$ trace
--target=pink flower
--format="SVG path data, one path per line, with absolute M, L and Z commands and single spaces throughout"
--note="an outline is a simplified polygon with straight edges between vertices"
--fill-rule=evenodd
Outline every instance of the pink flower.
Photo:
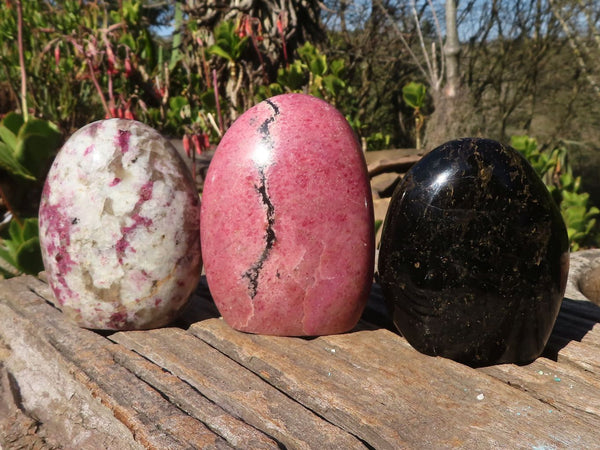
M 60 49 L 59 44 L 57 44 L 54 49 L 54 53 L 55 61 L 56 66 L 59 66 L 60 60 Z
M 185 151 L 188 158 L 191 156 L 190 149 L 190 139 L 189 135 L 185 134 L 184 133 L 183 140 L 183 147 Z
M 130 58 L 128 56 L 125 60 L 124 68 L 125 70 L 125 74 L 126 78 L 129 78 L 131 75 L 133 71 L 133 70 Z
M 201 143 L 200 143 L 198 134 L 194 134 L 193 136 L 192 134 L 192 141 L 193 143 L 197 154 L 200 155 L 202 152 L 202 148 Z

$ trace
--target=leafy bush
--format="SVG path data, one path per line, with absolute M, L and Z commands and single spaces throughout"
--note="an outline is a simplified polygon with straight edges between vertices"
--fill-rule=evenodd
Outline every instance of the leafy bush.
M 0 275 L 7 278 L 20 273 L 36 274 L 43 270 L 43 265 L 41 254 L 38 232 L 38 220 L 35 218 L 27 218 L 21 224 L 16 220 L 11 220 L 7 235 L 0 239 L 0 257 L 14 269 L 12 271 L 0 266 Z
M 511 145 L 525 157 L 543 180 L 560 210 L 566 225 L 571 250 L 576 251 L 585 246 L 594 244 L 597 237 L 595 230 L 596 218 L 600 212 L 598 208 L 589 204 L 589 193 L 580 191 L 581 183 L 581 177 L 574 177 L 568 161 L 567 149 L 563 147 L 556 148 L 548 152 L 540 151 L 536 140 L 526 136 L 512 136 Z

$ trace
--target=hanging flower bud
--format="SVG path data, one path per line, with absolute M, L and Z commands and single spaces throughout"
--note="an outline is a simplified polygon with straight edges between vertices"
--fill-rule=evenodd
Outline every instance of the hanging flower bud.
M 121 107 L 120 106 L 117 110 L 118 119 L 119 118 L 123 118 L 124 116 L 124 109 Z
M 106 49 L 107 58 L 108 66 L 108 74 L 113 75 L 118 74 L 118 70 L 116 68 L 116 61 L 115 56 L 110 46 L 107 46 Z
M 250 22 L 249 18 L 245 17 L 246 20 L 244 22 L 245 31 L 245 35 L 249 36 L 253 36 L 254 34 L 251 21 Z
M 183 139 L 183 147 L 186 154 L 188 158 L 191 156 L 190 149 L 190 138 L 188 134 L 184 134 Z
M 55 61 L 56 66 L 58 67 L 60 62 L 60 48 L 59 44 L 57 44 L 54 49 L 54 53 Z
M 133 70 L 130 58 L 127 56 L 125 60 L 124 66 L 125 74 L 126 78 L 129 78 L 132 74 Z
M 247 36 L 248 36 L 247 29 L 247 16 L 243 15 L 241 18 L 238 22 L 235 32 L 238 36 L 238 37 L 243 38 Z
M 115 107 L 113 106 L 112 105 L 109 109 L 110 114 L 110 118 L 116 118 L 117 116 L 117 111 Z
M 202 141 L 203 147 L 204 149 L 208 149 L 210 146 L 209 134 L 205 133 L 202 134 L 203 139 L 203 143 Z
M 124 118 L 127 119 L 131 120 L 135 120 L 135 117 L 133 113 L 129 107 L 125 110 L 124 114 Z
M 193 142 L 196 153 L 199 155 L 202 153 L 202 149 L 199 138 L 198 134 L 194 134 L 193 136 L 192 134 L 192 142 Z

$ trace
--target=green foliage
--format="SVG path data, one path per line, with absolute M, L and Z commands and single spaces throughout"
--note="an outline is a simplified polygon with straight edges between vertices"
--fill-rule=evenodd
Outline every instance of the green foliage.
M 567 229 L 571 250 L 576 251 L 582 246 L 592 243 L 595 238 L 594 233 L 596 218 L 600 213 L 599 209 L 589 204 L 589 194 L 585 192 L 579 192 L 582 178 L 573 176 L 571 167 L 568 163 L 566 148 L 560 147 L 547 152 L 539 150 L 536 140 L 526 136 L 512 136 L 511 145 L 525 157 L 545 183 L 556 203 L 558 204 Z
M 344 80 L 345 72 L 345 62 L 341 59 L 336 59 L 328 63 L 326 55 L 310 43 L 308 42 L 298 48 L 298 58 L 286 67 L 278 69 L 277 82 L 260 88 L 258 92 L 258 101 L 271 96 L 287 92 L 303 92 L 324 99 L 335 105 L 336 100 L 343 95 L 348 94 L 347 84 Z
M 366 137 L 366 142 L 368 150 L 378 150 L 389 149 L 391 145 L 391 135 L 387 133 L 377 132 L 371 134 Z
M 413 115 L 415 123 L 415 132 L 416 148 L 421 149 L 421 133 L 425 120 L 422 110 L 425 104 L 426 94 L 426 87 L 422 83 L 410 82 L 403 87 L 402 92 L 403 102 L 413 109 Z
M 21 273 L 33 274 L 37 275 L 43 268 L 38 233 L 38 222 L 37 218 L 29 218 L 24 220 L 22 224 L 16 220 L 12 220 L 8 229 L 8 236 L 0 240 L 0 257 L 7 263 L 14 268 L 14 272 L 0 267 L 0 276 L 9 277 Z
M 248 43 L 248 36 L 241 37 L 237 31 L 237 28 L 234 22 L 230 21 L 224 21 L 217 25 L 214 30 L 214 35 L 215 43 L 208 48 L 209 53 L 222 57 L 233 63 L 240 59 Z
M 25 123 L 22 114 L 8 113 L 0 123 L 0 171 L 4 171 L 15 177 L 31 181 L 43 178 L 49 159 L 55 155 L 62 138 L 61 133 L 53 123 L 38 119 L 30 119 Z
M 406 104 L 415 110 L 423 108 L 425 101 L 426 91 L 426 87 L 422 83 L 410 82 L 402 88 L 403 99 Z
M 22 114 L 8 113 L 0 123 L 0 174 L 11 181 L 9 185 L 0 186 L 0 194 L 13 215 L 6 238 L 0 237 L 0 258 L 13 267 L 17 273 L 37 274 L 43 267 L 39 245 L 37 219 L 28 218 L 21 221 L 20 213 L 29 209 L 30 205 L 21 204 L 30 201 L 30 195 L 33 191 L 38 195 L 51 159 L 56 153 L 63 137 L 55 124 L 48 121 L 32 118 L 25 122 Z M 9 276 L 11 272 L 0 270 L 0 275 Z

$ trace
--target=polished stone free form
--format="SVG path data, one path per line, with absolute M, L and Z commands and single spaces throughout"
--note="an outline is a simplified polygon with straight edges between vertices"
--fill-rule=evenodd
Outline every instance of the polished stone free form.
M 261 102 L 242 115 L 225 134 L 210 165 L 203 192 L 201 239 L 207 280 L 214 300 L 226 322 L 234 328 L 248 332 L 279 335 L 321 335 L 348 331 L 356 324 L 364 308 L 372 280 L 374 249 L 372 201 L 363 153 L 348 123 L 336 109 L 322 100 L 299 94 L 286 94 Z
M 55 159 L 45 183 L 39 214 L 41 249 L 48 280 L 60 309 L 81 326 L 96 329 L 139 329 L 163 326 L 172 321 L 195 287 L 200 276 L 201 262 L 199 231 L 199 198 L 190 173 L 172 145 L 157 132 L 144 124 L 132 120 L 110 119 L 89 124 L 78 131 L 67 141 Z
M 491 140 L 463 139 L 444 144 L 423 157 L 407 174 L 393 195 L 383 228 L 378 266 L 380 282 L 397 328 L 416 349 L 427 354 L 442 356 L 473 365 L 512 362 L 522 363 L 531 361 L 540 355 L 548 339 L 559 310 L 566 284 L 569 258 L 567 233 L 560 213 L 545 186 L 526 160 L 514 150 Z

